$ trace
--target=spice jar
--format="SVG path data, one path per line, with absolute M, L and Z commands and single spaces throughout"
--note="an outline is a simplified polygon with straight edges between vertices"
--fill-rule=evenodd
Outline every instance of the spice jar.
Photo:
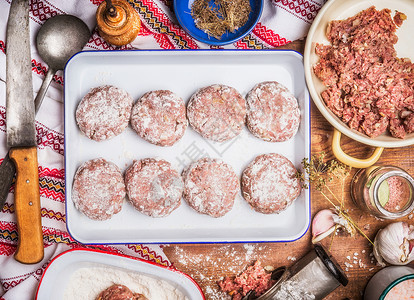
M 409 174 L 400 168 L 388 165 L 386 166 L 375 166 L 365 169 L 360 169 L 354 176 L 351 182 L 351 196 L 354 203 L 367 212 L 377 217 L 387 219 L 394 219 L 408 215 L 414 208 L 414 180 Z

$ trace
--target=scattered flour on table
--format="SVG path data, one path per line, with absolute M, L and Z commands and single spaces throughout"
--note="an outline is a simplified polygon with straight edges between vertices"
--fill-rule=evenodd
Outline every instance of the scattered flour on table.
M 271 254 L 265 245 L 252 243 L 234 246 L 232 245 L 224 245 L 215 247 L 215 250 L 207 251 L 199 253 L 189 253 L 184 249 L 179 246 L 174 246 L 175 254 L 178 259 L 178 263 L 181 265 L 179 269 L 183 271 L 196 280 L 202 288 L 207 300 L 231 300 L 232 297 L 221 291 L 217 283 L 224 278 L 221 274 L 225 273 L 229 273 L 235 276 L 240 273 L 255 262 L 259 257 L 263 260 L 267 260 L 268 256 Z M 187 269 L 186 266 L 200 266 L 197 268 Z
M 140 293 L 147 297 L 150 300 L 157 300 L 161 299 L 166 300 L 189 300 L 182 292 L 166 281 L 153 278 L 149 276 L 133 272 L 124 271 L 113 267 L 102 266 L 102 267 L 81 268 L 74 272 L 64 292 L 64 300 L 82 299 L 83 300 L 95 300 L 99 293 L 114 284 L 122 284 L 128 287 L 133 293 Z
M 286 281 L 281 284 L 278 291 L 276 293 L 272 298 L 272 299 L 281 300 L 295 300 L 299 299 L 304 300 L 313 300 L 317 298 L 312 294 L 307 292 L 306 290 L 306 286 L 311 283 L 304 282 L 298 283 L 299 282 Z

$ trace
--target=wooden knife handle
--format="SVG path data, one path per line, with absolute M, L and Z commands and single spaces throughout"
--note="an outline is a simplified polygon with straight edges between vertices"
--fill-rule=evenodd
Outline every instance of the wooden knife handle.
M 9 153 L 11 159 L 15 162 L 16 168 L 15 199 L 15 209 L 17 221 L 17 226 L 19 238 L 16 252 L 14 256 L 16 260 L 22 263 L 31 264 L 37 263 L 43 259 L 44 253 L 43 236 L 42 231 L 41 218 L 40 195 L 38 174 L 37 147 L 31 147 L 29 148 L 12 148 Z

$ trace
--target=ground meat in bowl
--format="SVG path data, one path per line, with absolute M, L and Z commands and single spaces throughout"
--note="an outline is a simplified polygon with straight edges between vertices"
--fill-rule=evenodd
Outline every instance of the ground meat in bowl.
M 404 138 L 406 134 L 412 132 L 410 119 L 414 111 L 414 64 L 407 58 L 398 58 L 394 46 L 398 39 L 396 33 L 397 25 L 400 25 L 405 18 L 404 14 L 397 12 L 398 17 L 392 18 L 390 9 L 377 10 L 371 7 L 345 20 L 334 20 L 329 23 L 326 35 L 331 45 L 317 44 L 315 50 L 320 59 L 313 69 L 316 76 L 325 84 L 326 88 L 320 95 L 329 109 L 351 128 L 374 138 L 386 132 L 397 138 Z M 397 24 L 393 20 L 397 20 Z

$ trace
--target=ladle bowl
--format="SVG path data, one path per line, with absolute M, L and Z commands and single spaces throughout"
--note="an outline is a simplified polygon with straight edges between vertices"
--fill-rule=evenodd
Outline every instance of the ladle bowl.
M 39 55 L 45 61 L 49 68 L 42 85 L 35 100 L 36 109 L 38 109 L 46 93 L 48 87 L 54 75 L 58 70 L 62 70 L 69 59 L 83 48 L 89 39 L 90 35 L 90 32 L 87 26 L 83 21 L 76 17 L 71 15 L 57 15 L 47 20 L 40 29 L 36 38 L 36 44 Z

